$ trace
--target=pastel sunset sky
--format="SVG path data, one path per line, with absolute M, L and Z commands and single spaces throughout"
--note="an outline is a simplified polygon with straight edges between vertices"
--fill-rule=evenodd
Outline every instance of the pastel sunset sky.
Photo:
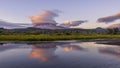
M 106 27 L 112 24 L 115 24 L 120 23 L 120 0 L 0 0 L 0 19 L 8 22 L 15 23 L 19 23 L 28 24 L 32 23 L 30 19 L 29 18 L 30 15 L 36 14 L 45 9 L 46 10 L 58 10 L 60 11 L 59 16 L 55 18 L 56 22 L 59 23 L 63 23 L 65 21 L 72 21 L 83 20 L 87 20 L 87 22 L 83 23 L 76 27 L 81 28 L 91 28 L 102 27 Z

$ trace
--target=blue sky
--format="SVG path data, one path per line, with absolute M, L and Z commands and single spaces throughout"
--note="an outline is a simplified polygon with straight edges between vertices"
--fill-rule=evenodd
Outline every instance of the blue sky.
M 80 27 L 84 27 L 89 28 L 100 26 L 104 26 L 107 25 L 103 23 L 103 24 L 96 23 L 96 21 L 97 19 L 102 17 L 107 16 L 120 12 L 120 0 L 0 0 L 1 1 L 0 4 L 0 19 L 10 22 L 17 23 L 31 23 L 30 19 L 27 17 L 30 16 L 33 14 L 39 13 L 40 11 L 44 9 L 48 10 L 52 10 L 57 9 L 61 11 L 60 16 L 56 18 L 56 21 L 59 23 L 61 23 L 68 20 L 89 20 L 89 22 L 87 23 L 82 24 Z

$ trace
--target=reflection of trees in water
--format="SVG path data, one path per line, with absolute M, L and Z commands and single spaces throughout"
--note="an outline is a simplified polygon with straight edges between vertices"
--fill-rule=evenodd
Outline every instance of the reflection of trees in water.
M 48 44 L 35 44 L 34 43 L 33 48 L 29 56 L 33 58 L 35 58 L 41 61 L 42 62 L 46 62 L 50 60 L 52 60 L 56 58 L 57 58 L 57 57 L 54 52 L 55 52 L 56 48 L 56 45 Z
M 105 48 L 99 48 L 99 52 L 103 54 L 115 56 L 120 58 L 120 47 L 107 47 Z
M 0 43 L 0 46 L 3 46 L 4 44 L 5 43 Z
M 120 43 L 120 40 L 106 40 L 102 41 L 98 41 L 95 43 L 99 44 L 103 44 L 114 45 L 118 45 L 119 47 Z

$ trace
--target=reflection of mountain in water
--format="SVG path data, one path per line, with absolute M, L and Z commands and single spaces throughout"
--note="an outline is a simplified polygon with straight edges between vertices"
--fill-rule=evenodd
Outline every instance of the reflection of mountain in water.
M 8 50 L 14 49 L 18 48 L 16 49 L 21 48 L 25 48 L 21 46 L 25 46 L 27 44 L 18 44 L 10 43 L 6 43 L 1 45 L 0 46 L 0 52 Z M 29 47 L 30 47 L 30 46 L 29 45 Z
M 52 44 L 35 44 L 33 45 L 33 48 L 29 56 L 33 58 L 35 58 L 43 62 L 46 62 L 50 60 L 52 60 L 55 59 L 57 57 L 54 52 L 55 52 L 56 49 L 56 45 L 54 45 L 53 43 Z M 53 44 L 53 45 L 52 44 Z
M 120 58 L 120 47 L 108 47 L 104 48 L 100 48 L 99 51 L 100 53 L 110 55 L 115 56 Z

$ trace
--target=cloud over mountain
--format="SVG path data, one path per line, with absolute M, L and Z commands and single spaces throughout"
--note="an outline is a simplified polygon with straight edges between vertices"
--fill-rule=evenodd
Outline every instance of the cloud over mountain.
M 120 12 L 118 13 L 113 15 L 100 18 L 96 21 L 100 22 L 104 22 L 107 23 L 112 22 L 116 20 L 120 19 Z
M 47 10 L 43 10 L 38 14 L 36 14 L 29 17 L 31 20 L 34 26 L 36 26 L 42 23 L 42 24 L 45 23 L 57 24 L 55 20 L 54 21 L 55 17 L 58 17 L 59 15 L 59 10 L 52 10 L 54 11 Z
M 39 14 L 31 15 L 29 18 L 31 19 L 33 26 L 33 27 L 38 28 L 47 28 L 51 29 L 55 28 L 59 28 L 63 27 L 64 28 L 68 28 L 73 26 L 77 26 L 83 23 L 88 22 L 86 21 L 81 20 L 79 21 L 70 21 L 64 22 L 64 23 L 59 25 L 55 20 L 55 18 L 59 16 L 60 11 L 58 10 L 51 10 L 53 11 L 49 10 L 42 10 Z
M 61 24 L 60 25 L 60 26 L 67 27 L 68 28 L 73 26 L 77 26 L 83 23 L 87 22 L 87 20 L 81 20 L 77 21 L 67 21 Z
M 37 14 L 29 16 L 30 20 L 31 18 L 32 24 L 21 24 L 8 22 L 1 20 L 0 21 L 0 27 L 3 28 L 1 27 L 6 28 L 11 28 L 9 29 L 14 28 L 22 28 L 31 27 L 31 26 L 36 28 L 47 29 L 60 29 L 69 28 L 73 27 L 78 26 L 83 23 L 87 22 L 87 20 L 83 20 L 73 21 L 67 21 L 61 24 L 57 23 L 55 20 L 55 18 L 59 16 L 60 11 L 58 10 L 43 10 L 38 14 Z

